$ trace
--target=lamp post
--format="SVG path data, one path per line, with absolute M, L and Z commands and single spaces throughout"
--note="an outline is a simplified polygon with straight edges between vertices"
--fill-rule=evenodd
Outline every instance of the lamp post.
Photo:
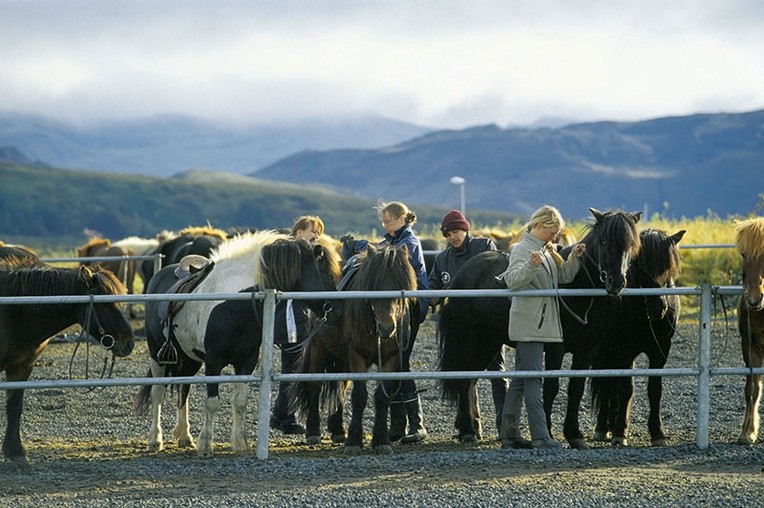
M 465 185 L 466 181 L 463 177 L 457 176 L 452 176 L 449 183 L 460 186 L 461 208 L 461 213 L 466 216 L 465 191 Z

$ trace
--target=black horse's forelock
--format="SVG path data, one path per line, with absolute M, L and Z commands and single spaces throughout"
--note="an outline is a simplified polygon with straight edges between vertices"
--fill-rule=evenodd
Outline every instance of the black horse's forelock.
M 636 222 L 632 214 L 619 210 L 610 210 L 602 215 L 600 220 L 583 226 L 586 234 L 582 241 L 587 244 L 588 249 L 598 249 L 601 241 L 605 240 L 610 243 L 615 242 L 619 249 L 624 250 L 632 259 L 638 254 L 641 247 L 640 235 L 637 229 Z
M 282 291 L 290 291 L 297 285 L 301 271 L 302 255 L 312 255 L 306 243 L 290 239 L 279 239 L 270 244 L 263 246 L 260 258 L 261 267 L 259 284 L 262 288 L 275 289 Z
M 640 234 L 641 243 L 642 247 L 637 257 L 636 261 L 644 272 L 655 280 L 668 276 L 674 280 L 678 275 L 680 267 L 680 257 L 679 250 L 672 238 L 666 232 L 656 229 L 645 229 Z

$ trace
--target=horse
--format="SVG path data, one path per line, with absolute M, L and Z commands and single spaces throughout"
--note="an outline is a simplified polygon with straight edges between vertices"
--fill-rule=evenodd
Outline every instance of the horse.
M 72 325 L 79 324 L 89 333 L 96 335 L 101 345 L 118 357 L 128 356 L 134 348 L 134 335 L 129 323 L 117 303 L 92 303 L 22 304 L 0 305 L 0 371 L 5 371 L 7 382 L 27 380 L 37 359 L 55 334 Z M 15 259 L 0 262 L 0 297 L 27 296 L 96 295 L 120 295 L 126 292 L 124 285 L 109 271 L 101 268 L 90 269 L 86 267 L 76 269 L 51 267 L 28 259 Z M 20 439 L 20 425 L 23 406 L 24 389 L 8 389 L 6 397 L 7 425 L 2 449 L 5 459 L 26 463 L 26 451 Z
M 188 227 L 180 231 L 175 235 L 164 235 L 157 246 L 146 254 L 162 254 L 160 268 L 177 263 L 186 255 L 191 254 L 209 257 L 213 250 L 230 237 L 224 230 L 208 227 Z M 146 288 L 154 272 L 154 260 L 144 260 L 139 266 L 138 270 Z
M 166 342 L 163 307 L 156 304 L 147 304 L 146 321 L 147 339 L 151 356 L 150 377 L 173 375 L 187 376 L 196 374 L 203 363 L 207 375 L 218 375 L 226 365 L 233 365 L 236 375 L 250 374 L 258 364 L 262 327 L 262 304 L 249 301 L 188 301 L 177 307 L 168 323 L 175 365 L 166 365 L 162 350 Z M 326 291 L 335 289 L 334 282 L 339 270 L 335 257 L 329 256 L 322 246 L 311 247 L 307 242 L 269 231 L 241 235 L 221 244 L 211 255 L 206 275 L 192 291 L 199 293 L 229 293 L 273 288 L 283 291 Z M 219 404 L 218 385 L 210 382 L 207 386 L 206 418 L 196 445 L 189 432 L 187 400 L 190 386 L 182 385 L 178 399 L 178 421 L 174 430 L 179 446 L 196 447 L 199 455 L 205 457 L 212 455 L 214 417 Z M 149 450 L 156 451 L 163 449 L 163 438 L 161 430 L 161 406 L 165 390 L 163 385 L 142 388 L 136 397 L 135 406 L 139 410 L 151 403 L 152 425 L 149 438 Z M 237 454 L 248 450 L 243 422 L 247 401 L 248 385 L 238 384 L 234 387 L 231 449 Z M 149 283 L 149 292 L 158 293 L 168 292 L 178 280 L 174 264 L 162 269 Z M 305 300 L 307 306 L 315 312 L 324 312 L 326 307 L 324 300 Z
M 738 303 L 738 328 L 741 338 L 741 346 L 744 363 L 749 368 L 761 368 L 764 363 L 764 218 L 754 218 L 735 223 L 736 233 L 736 247 L 742 258 L 742 281 L 744 292 Z M 748 374 L 746 378 L 745 391 L 745 409 L 741 431 L 737 440 L 741 444 L 753 444 L 757 440 L 760 422 L 759 407 L 761 398 L 762 378 L 761 374 Z
M 323 332 L 315 334 L 306 342 L 300 372 L 321 372 L 334 371 L 367 372 L 372 365 L 376 365 L 379 372 L 394 372 L 400 370 L 401 356 L 410 338 L 412 309 L 407 298 L 376 298 L 372 297 L 346 300 L 342 310 L 340 324 L 326 324 Z M 341 290 L 354 291 L 392 291 L 413 290 L 417 288 L 415 272 L 409 263 L 407 249 L 386 245 L 376 247 L 370 246 L 349 263 L 357 271 Z M 390 398 L 400 386 L 396 381 L 380 381 L 374 393 L 375 413 L 372 440 L 372 447 L 375 452 L 384 454 L 393 452 L 389 437 L 388 416 Z M 353 381 L 351 394 L 352 414 L 344 445 L 344 454 L 358 454 L 363 446 L 363 415 L 368 398 L 366 381 Z M 333 441 L 340 441 L 344 430 L 341 426 L 341 410 L 345 391 L 335 384 L 327 395 L 332 397 L 331 406 L 339 409 L 329 418 Z M 297 408 L 317 408 L 319 384 L 294 383 L 302 388 L 296 390 Z M 312 409 L 308 414 L 306 434 L 316 442 L 320 439 L 318 409 Z M 331 355 L 326 354 L 327 347 Z
M 564 343 L 545 345 L 545 369 L 559 370 L 565 353 L 572 353 L 572 368 L 588 369 L 612 322 L 613 311 L 619 304 L 616 296 L 626 285 L 626 271 L 632 257 L 639 253 L 640 243 L 636 225 L 642 214 L 613 210 L 604 213 L 590 207 L 595 222 L 587 225 L 583 242 L 588 247 L 581 268 L 572 283 L 560 286 L 568 288 L 605 288 L 609 297 L 566 297 L 560 300 L 564 309 L 561 313 Z M 508 336 L 508 319 L 511 300 L 505 297 L 449 298 L 442 310 L 438 326 L 439 344 L 439 370 L 444 371 L 486 370 L 501 352 L 503 345 L 512 345 Z M 475 385 L 477 380 L 447 380 L 441 382 L 441 396 L 456 405 L 457 413 L 455 424 L 461 442 L 472 442 L 480 437 L 481 424 Z M 451 289 L 507 289 L 496 277 L 508 267 L 508 255 L 498 250 L 481 253 L 467 261 L 454 276 Z M 585 382 L 584 378 L 571 378 L 568 387 L 568 403 L 563 434 L 573 448 L 588 448 L 578 426 L 578 415 Z M 559 379 L 544 378 L 544 403 L 548 425 L 551 434 L 551 410 L 559 388 Z M 503 399 L 495 393 L 494 398 L 498 431 L 503 408 Z M 560 251 L 564 258 L 570 254 L 571 246 Z
M 677 295 L 622 296 L 622 307 L 594 364 L 595 369 L 632 369 L 636 359 L 642 352 L 646 355 L 651 369 L 662 369 L 667 361 L 680 312 L 680 301 Z M 673 287 L 680 268 L 680 257 L 678 245 L 686 231 L 681 230 L 672 235 L 658 229 L 647 229 L 640 232 L 641 250 L 627 270 L 627 288 L 662 288 Z M 613 446 L 627 446 L 634 384 L 632 377 L 600 378 L 591 379 L 592 402 L 598 416 L 594 436 L 594 441 L 606 441 L 610 439 Z M 647 390 L 649 401 L 648 429 L 652 446 L 665 446 L 668 441 L 663 426 L 660 410 L 662 394 L 662 377 L 650 376 L 647 382 Z
M 0 240 L 0 260 L 8 260 L 12 258 L 27 259 L 37 262 L 41 262 L 37 253 L 32 249 L 23 245 L 6 244 Z
M 101 257 L 110 257 L 121 258 L 134 255 L 133 251 L 126 247 L 114 245 L 109 239 L 99 238 L 92 238 L 87 243 L 76 248 L 76 255 L 78 258 Z M 127 259 L 116 259 L 107 261 L 80 261 L 81 265 L 91 267 L 102 266 L 109 270 L 125 285 L 128 294 L 133 294 L 133 286 L 135 274 L 135 262 Z

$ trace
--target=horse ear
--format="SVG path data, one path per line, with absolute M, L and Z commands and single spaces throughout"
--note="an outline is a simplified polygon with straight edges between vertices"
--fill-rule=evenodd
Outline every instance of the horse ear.
M 592 214 L 598 223 L 604 216 L 604 214 L 595 208 L 591 207 L 590 206 L 589 210 Z
M 643 214 L 643 212 L 641 211 L 630 215 L 632 215 L 632 218 L 635 223 L 637 223 L 642 218 Z
M 676 244 L 681 240 L 686 232 L 686 230 L 681 230 L 676 233 L 670 237 L 673 243 Z

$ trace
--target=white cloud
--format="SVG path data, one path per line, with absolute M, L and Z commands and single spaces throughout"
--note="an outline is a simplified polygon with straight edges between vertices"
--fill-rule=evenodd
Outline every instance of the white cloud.
M 632 119 L 706 111 L 740 111 L 764 107 L 764 1 L 639 2 L 595 1 L 584 4 L 550 0 L 537 2 L 457 1 L 315 2 L 104 2 L 50 1 L 0 1 L 0 92 L 2 108 L 83 120 L 101 117 L 181 113 L 238 122 L 293 120 L 306 116 L 375 114 L 423 124 L 451 127 L 488 123 L 527 123 L 543 116 L 589 119 Z

